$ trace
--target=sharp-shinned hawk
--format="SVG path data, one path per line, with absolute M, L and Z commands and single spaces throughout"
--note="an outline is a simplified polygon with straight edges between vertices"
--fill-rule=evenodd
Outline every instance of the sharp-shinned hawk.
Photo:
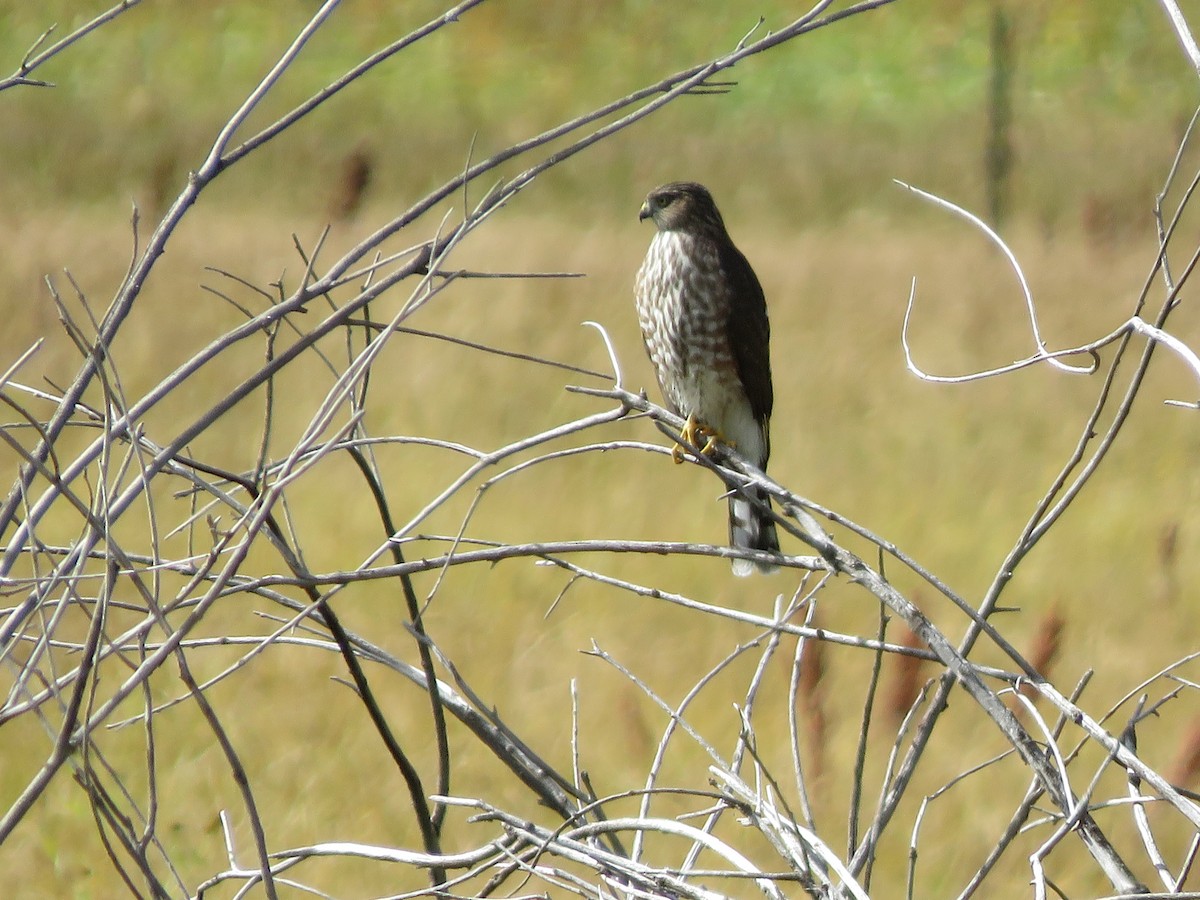
M 636 280 L 636 305 L 643 337 L 667 407 L 688 421 L 683 438 L 708 452 L 716 439 L 727 444 L 763 471 L 769 459 L 769 421 L 774 401 L 769 356 L 769 323 L 764 293 L 748 261 L 733 243 L 709 191 L 698 183 L 676 182 L 652 190 L 640 210 L 640 219 L 651 218 L 658 227 Z M 735 492 L 729 499 L 729 543 L 736 548 L 778 553 L 779 547 L 775 524 L 767 511 L 770 502 L 764 491 L 748 490 L 761 506 Z M 770 563 L 740 559 L 732 562 L 735 575 L 775 569 Z

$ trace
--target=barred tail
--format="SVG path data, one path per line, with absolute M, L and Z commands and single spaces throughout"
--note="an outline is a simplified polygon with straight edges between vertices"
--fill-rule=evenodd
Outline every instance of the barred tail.
M 729 522 L 730 544 L 733 548 L 757 550 L 777 554 L 780 550 L 775 524 L 766 511 L 744 497 L 735 495 L 729 499 Z M 734 574 L 741 577 L 747 576 L 756 570 L 766 575 L 777 570 L 777 566 L 769 563 L 736 558 L 732 563 Z M 753 491 L 756 499 L 769 508 L 769 499 L 763 491 Z

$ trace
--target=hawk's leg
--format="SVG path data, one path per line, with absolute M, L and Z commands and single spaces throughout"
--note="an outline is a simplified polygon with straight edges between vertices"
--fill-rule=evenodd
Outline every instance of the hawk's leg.
M 724 436 L 717 430 L 699 421 L 694 414 L 690 414 L 687 419 L 681 432 L 681 436 L 684 442 L 699 448 L 702 455 L 711 455 L 715 450 L 718 441 L 733 447 L 732 443 L 725 440 Z M 681 444 L 677 443 L 672 450 L 672 458 L 676 464 L 682 464 L 685 449 Z

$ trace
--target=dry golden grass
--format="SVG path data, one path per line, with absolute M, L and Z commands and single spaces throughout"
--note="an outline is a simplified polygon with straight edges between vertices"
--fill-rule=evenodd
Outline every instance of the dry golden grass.
M 971 386 L 933 386 L 905 374 L 898 333 L 911 277 L 918 278 L 912 343 L 923 365 L 945 373 L 1004 363 L 1030 350 L 1018 294 L 1003 264 L 980 237 L 931 213 L 899 221 L 856 214 L 838 228 L 755 227 L 754 208 L 718 188 L 733 233 L 758 270 L 771 304 L 776 392 L 772 471 L 780 481 L 895 541 L 968 597 L 975 600 L 1076 440 L 1100 381 L 1042 368 Z M 594 640 L 672 703 L 750 631 L 582 582 L 545 615 L 566 580 L 561 573 L 519 562 L 451 572 L 430 604 L 426 626 L 467 678 L 524 738 L 562 770 L 570 770 L 570 679 L 578 680 L 583 765 L 601 792 L 640 785 L 665 719 L 613 670 L 583 653 Z M 1160 575 L 1160 535 L 1169 523 L 1184 549 L 1195 539 L 1189 513 L 1197 501 L 1194 422 L 1158 400 L 1196 394 L 1176 363 L 1163 355 L 1155 364 L 1140 406 L 1108 462 L 1068 515 L 1027 561 L 1008 593 L 1001 627 L 1018 645 L 1028 644 L 1052 607 L 1060 608 L 1073 636 L 1055 662 L 1056 682 L 1067 691 L 1085 669 L 1097 669 L 1084 704 L 1098 714 L 1139 681 L 1194 649 L 1196 639 L 1179 597 L 1150 589 Z M 329 652 L 277 646 L 210 693 L 245 763 L 274 848 L 336 839 L 413 846 L 416 840 L 404 790 Z M 649 234 L 635 222 L 522 217 L 505 212 L 463 247 L 459 264 L 485 269 L 585 271 L 580 281 L 463 281 L 406 324 L 604 370 L 603 346 L 582 320 L 599 320 L 614 337 L 629 385 L 652 384 L 631 309 L 630 283 Z M 491 488 L 469 527 L 471 537 L 519 541 L 586 536 L 719 542 L 725 530 L 718 485 L 701 470 L 622 450 L 546 464 Z M 395 338 L 375 370 L 368 426 L 374 434 L 428 435 L 490 448 L 601 406 L 562 388 L 580 377 L 414 337 Z M 215 265 L 262 284 L 300 272 L 288 234 L 317 235 L 321 222 L 234 215 L 203 205 L 172 243 L 114 354 L 127 391 L 135 397 L 238 317 L 199 285 L 230 286 L 202 268 Z M 5 358 L 49 333 L 34 369 L 62 384 L 76 365 L 38 281 L 41 273 L 67 264 L 97 307 L 113 291 L 129 254 L 125 232 L 109 210 L 39 208 L 1 235 Z M 1126 317 L 1153 255 L 1151 241 L 1134 237 L 1099 248 L 1084 230 L 1050 240 L 1019 224 L 1011 230 L 1054 346 L 1099 336 Z M 216 811 L 241 808 L 227 769 L 200 717 L 186 704 L 157 718 L 160 827 L 189 886 L 225 865 Z M 80 788 L 61 779 L 0 850 L 0 865 L 26 896 L 108 896 L 118 891 Z M 982 859 L 1025 789 L 1026 773 L 1014 766 L 965 782 L 934 805 L 923 826 L 919 872 L 932 897 L 955 889 Z M 288 496 L 293 516 L 315 571 L 364 558 L 384 537 L 351 465 L 333 456 Z M 832 836 L 841 832 L 870 653 L 828 646 L 820 658 L 825 740 L 818 814 Z M 795 575 L 735 581 L 722 561 L 618 557 L 589 562 L 619 576 L 766 614 L 776 594 L 796 589 Z M 918 773 L 916 799 L 1005 745 L 964 698 L 955 695 L 944 731 Z M 463 468 L 463 460 L 426 447 L 386 447 L 378 453 L 401 522 Z M 398 589 L 378 581 L 344 592 L 336 604 L 348 627 L 411 657 Z M 147 420 L 147 433 L 165 433 L 236 384 L 263 351 L 249 346 L 233 352 Z M 457 729 L 454 791 L 536 814 L 517 784 Z M 409 683 L 374 669 L 375 686 L 405 746 L 429 773 L 427 705 Z M 262 403 L 246 402 L 204 436 L 195 453 L 238 470 L 253 464 Z M 276 446 L 286 448 L 333 377 L 318 364 L 296 365 L 280 385 Z M 737 732 L 730 704 L 741 696 L 753 663 L 746 659 L 721 675 L 688 717 L 726 751 Z M 9 801 L 34 773 L 49 748 L 45 732 L 24 718 L 6 726 L 0 795 Z M 347 897 L 420 885 L 417 875 L 332 861 L 312 865 L 316 882 Z M 786 772 L 786 674 L 781 666 L 764 688 L 757 725 L 766 760 Z M 835 584 L 822 598 L 822 627 L 872 635 L 878 612 L 866 594 Z M 1148 759 L 1170 760 L 1189 698 L 1142 727 L 1142 750 Z M 101 737 L 107 760 L 137 786 L 143 737 L 136 727 Z M 243 600 L 209 616 L 205 635 L 263 633 L 267 626 Z M 873 895 L 899 897 L 907 851 L 900 841 L 883 847 Z M 703 785 L 704 754 L 680 742 L 668 757 L 667 781 Z M 1098 887 L 1076 846 L 1062 849 L 1058 881 Z M 217 647 L 193 653 L 198 678 L 211 676 L 243 651 Z M 418 530 L 453 533 L 471 498 L 469 490 Z M 387 213 L 370 205 L 332 234 L 332 250 Z M 1026 853 L 1012 852 L 996 879 L 1019 893 L 1028 878 Z M 591 437 L 663 440 L 648 423 L 630 420 Z M 873 734 L 867 785 L 876 785 L 891 732 Z M 944 602 L 930 598 L 926 612 L 953 636 L 963 625 Z M 1193 583 L 1195 554 L 1172 555 L 1175 583 Z M 449 828 L 448 850 L 483 840 L 470 825 Z M 160 512 L 174 522 L 187 502 L 160 495 Z M 162 699 L 180 693 L 164 674 L 155 684 Z M 1187 337 L 1187 309 L 1175 326 Z
M 653 385 L 632 315 L 631 281 L 650 235 L 634 218 L 642 191 L 669 177 L 709 182 L 771 300 L 776 394 L 771 471 L 782 483 L 888 537 L 975 603 L 1078 438 L 1101 381 L 1040 368 L 963 387 L 926 384 L 906 373 L 898 334 L 912 277 L 918 278 L 912 347 L 927 369 L 956 374 L 1024 357 L 1032 347 L 1012 273 L 983 238 L 887 184 L 897 175 L 969 203 L 984 193 L 979 182 L 988 10 L 948 0 L 895 6 L 738 65 L 732 94 L 684 100 L 550 173 L 467 241 L 455 264 L 481 269 L 581 271 L 584 280 L 459 281 L 405 324 L 605 371 L 609 361 L 589 319 L 613 336 L 630 387 Z M 205 267 L 293 289 L 303 269 L 290 235 L 310 247 L 333 217 L 325 261 L 461 168 L 471 141 L 477 158 L 733 44 L 753 22 L 738 5 L 713 1 L 683 18 L 665 4 L 489 4 L 405 54 L 212 185 L 171 241 L 111 354 L 125 396 L 136 399 L 243 316 L 201 285 L 226 291 L 257 311 L 265 302 Z M 46 70 L 55 92 L 6 92 L 0 146 L 14 176 L 0 181 L 0 366 L 46 337 L 20 381 L 67 384 L 79 364 L 41 281 L 50 272 L 76 320 L 87 320 L 61 269 L 67 265 L 98 316 L 120 281 L 130 254 L 125 197 L 136 197 L 149 219 L 161 214 L 230 112 L 292 37 L 307 11 L 227 2 L 144 5 Z M 1194 99 L 1167 28 L 1127 3 L 1009 4 L 1019 45 L 1009 239 L 1025 265 L 1052 346 L 1093 339 L 1126 319 L 1155 254 L 1148 207 Z M 581 760 L 599 793 L 640 787 L 667 722 L 661 709 L 589 650 L 595 641 L 672 705 L 754 631 L 520 561 L 417 578 L 429 632 L 489 705 L 561 772 L 571 771 L 571 682 L 578 693 Z M 1159 402 L 1198 394 L 1178 361 L 1160 353 L 1122 439 L 1069 513 L 1022 565 L 994 622 L 1016 646 L 1039 648 L 1064 694 L 1086 670 L 1096 671 L 1081 704 L 1097 718 L 1142 681 L 1197 647 L 1188 604 L 1197 573 L 1195 415 Z M 330 650 L 277 644 L 207 693 L 247 768 L 273 850 L 330 839 L 418 847 L 408 795 Z M 633 449 L 547 462 L 490 487 L 466 527 L 469 538 L 510 541 L 589 537 L 721 542 L 725 527 L 719 484 L 705 472 Z M 365 425 L 370 434 L 431 437 L 489 449 L 604 406 L 563 388 L 602 382 L 411 335 L 395 336 L 374 368 Z M 241 862 L 252 861 L 250 833 L 228 765 L 194 706 L 183 702 L 155 718 L 156 829 L 188 890 L 227 864 L 217 812 L 232 814 Z M 800 704 L 818 831 L 842 851 L 871 653 L 809 641 Z M 61 776 L 0 849 L 0 894 L 35 897 L 121 895 L 82 789 Z M 963 781 L 933 803 L 920 830 L 917 882 L 926 897 L 954 896 L 992 846 L 1027 787 L 1028 771 L 1011 760 Z M 290 524 L 314 571 L 355 568 L 386 539 L 356 468 L 335 453 L 288 489 Z M 910 833 L 920 799 L 1008 745 L 963 694 L 957 692 L 879 855 L 871 895 L 902 897 Z M 326 84 L 363 55 L 442 9 L 435 3 L 347 3 L 255 114 L 260 124 Z M 592 555 L 583 561 L 608 574 L 764 614 L 799 585 L 796 573 L 737 581 L 722 560 Z M 145 417 L 145 434 L 163 441 L 263 364 L 262 340 L 231 348 Z M 463 455 L 397 442 L 375 449 L 397 520 L 403 522 L 465 468 Z M 346 625 L 409 661 L 415 658 L 398 584 L 376 580 L 340 592 L 334 604 Z M 1195 694 L 1185 693 L 1139 726 L 1139 751 L 1149 763 L 1191 781 L 1196 772 Z M 544 816 L 513 777 L 453 723 L 454 794 L 479 797 L 533 818 Z M 337 374 L 309 353 L 278 379 L 270 456 L 288 452 Z M 898 718 L 931 668 L 885 669 L 867 746 L 863 820 L 869 819 Z M 785 641 L 761 688 L 755 721 L 761 759 L 791 792 L 787 733 L 791 644 Z M 260 391 L 195 439 L 188 453 L 241 472 L 257 461 L 265 399 Z M 378 666 L 368 671 L 388 718 L 432 788 L 432 743 L 425 695 Z M 689 721 L 728 754 L 756 656 L 748 652 L 724 670 L 688 711 Z M 47 756 L 54 726 L 23 715 L 0 731 L 0 808 L 7 809 Z M 333 859 L 305 864 L 304 879 L 344 898 L 420 887 L 421 873 Z M 48 21 L 82 17 L 80 2 L 0 3 L 0 57 L 17 60 Z M 193 638 L 268 635 L 281 611 L 242 595 L 215 606 Z M 879 607 L 855 586 L 835 582 L 819 596 L 821 627 L 874 636 Z M 94 738 L 140 803 L 147 792 L 146 733 L 136 724 Z M 1090 859 L 1070 840 L 1052 855 L 1053 878 L 1076 897 L 1105 891 Z M 994 875 L 989 896 L 1022 896 L 1044 824 L 1019 841 Z M 965 629 L 961 614 L 889 561 L 887 574 L 954 639 Z M 708 756 L 677 737 L 659 783 L 706 787 Z M 424 534 L 456 533 L 476 496 L 474 483 L 417 528 Z M 201 681 L 239 660 L 248 648 L 215 644 L 188 651 Z M 192 510 L 164 479 L 151 493 L 161 533 Z M 145 503 L 111 532 L 125 547 L 145 548 L 151 531 Z M 630 419 L 581 439 L 665 441 L 648 422 Z M 444 849 L 474 847 L 493 833 L 452 812 Z M 1122 809 L 1100 814 L 1121 850 L 1141 858 Z M 79 521 L 53 514 L 38 529 L 45 543 L 72 541 Z M 169 553 L 203 552 L 211 541 L 205 529 L 167 541 Z M 150 683 L 160 703 L 183 693 L 168 665 Z M 1190 291 L 1171 330 L 1196 345 Z M 764 2 L 767 29 L 794 15 L 790 3 Z M 1081 780 L 1107 761 L 1092 748 L 1071 770 Z M 129 674 L 114 660 L 100 668 L 101 693 Z M 75 610 L 55 633 L 76 640 L 88 624 Z M 247 571 L 282 571 L 272 553 L 256 550 Z M 1107 772 L 1097 796 L 1124 794 L 1123 772 Z M 59 442 L 61 459 L 95 436 L 80 429 Z M 348 355 L 341 335 L 320 344 L 338 368 Z M 397 289 L 371 311 L 385 321 L 406 295 Z M 432 235 L 439 211 L 393 247 Z M 670 816 L 692 805 L 666 796 L 653 809 Z M 1174 862 L 1188 835 L 1159 835 Z M 114 636 L 133 618 L 114 609 L 106 626 Z M 973 658 L 1002 665 L 1005 658 L 982 644 Z M 872 563 L 874 548 L 836 532 Z M 630 35 L 664 36 L 651 53 Z M 1132 702 L 1105 724 L 1119 734 Z M 136 696 L 112 720 L 140 712 Z M 1071 639 L 1054 642 L 1059 615 Z

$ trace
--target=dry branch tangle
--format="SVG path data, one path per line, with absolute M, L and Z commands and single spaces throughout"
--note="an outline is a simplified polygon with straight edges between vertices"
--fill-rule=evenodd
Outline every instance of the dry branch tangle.
M 182 673 L 208 642 L 194 632 L 216 605 L 253 596 L 286 612 L 268 636 L 228 635 L 228 642 L 252 645 L 230 671 L 295 640 L 294 629 L 317 630 L 308 647 L 345 653 L 364 703 L 371 705 L 358 661 L 400 674 L 423 689 L 419 696 L 457 719 L 565 823 L 555 830 L 476 799 L 456 800 L 417 781 L 410 792 L 428 839 L 424 851 L 378 848 L 343 840 L 278 852 L 255 810 L 253 787 L 215 712 L 209 724 L 244 792 L 245 816 L 255 830 L 253 854 L 236 847 L 229 818 L 223 822 L 230 867 L 202 886 L 233 882 L 274 894 L 301 862 L 330 854 L 455 874 L 457 890 L 482 891 L 524 874 L 578 895 L 718 897 L 718 875 L 689 865 L 651 864 L 615 843 L 621 833 L 650 831 L 712 850 L 769 896 L 784 896 L 797 880 L 812 896 L 867 896 L 870 865 L 952 688 L 960 685 L 1012 745 L 1057 807 L 1058 820 L 1078 833 L 1116 891 L 1139 892 L 1143 887 L 1091 818 L 1089 792 L 1076 789 L 1051 727 L 1036 741 L 1000 697 L 1022 677 L 1071 722 L 1199 829 L 1199 810 L 1098 722 L 1032 670 L 988 621 L 1010 572 L 1065 506 L 1040 511 L 978 611 L 886 540 L 766 479 L 732 454 L 713 464 L 769 490 L 790 518 L 782 524 L 818 553 L 785 561 L 794 571 L 841 575 L 901 617 L 931 650 L 918 652 L 878 637 L 834 633 L 790 619 L 811 606 L 826 581 L 765 617 L 698 601 L 573 562 L 574 553 L 724 556 L 730 551 L 703 545 L 564 542 L 479 548 L 464 533 L 449 537 L 440 556 L 381 564 L 435 510 L 503 464 L 506 474 L 533 467 L 520 453 L 601 452 L 604 442 L 562 452 L 557 446 L 639 411 L 676 430 L 681 423 L 623 387 L 614 351 L 615 389 L 587 392 L 613 401 L 612 407 L 488 452 L 457 446 L 473 458 L 460 477 L 403 517 L 372 554 L 329 576 L 308 571 L 300 539 L 287 526 L 286 491 L 331 455 L 371 449 L 362 416 L 371 366 L 410 314 L 453 287 L 458 273 L 449 263 L 460 241 L 547 169 L 692 91 L 744 58 L 883 3 L 862 3 L 822 19 L 829 2 L 782 31 L 739 44 L 735 51 L 646 88 L 469 167 L 322 270 L 318 248 L 307 256 L 301 286 L 227 333 L 140 398 L 123 397 L 108 352 L 174 230 L 212 181 L 380 63 L 479 5 L 463 3 L 368 59 L 285 117 L 234 148 L 234 133 L 335 11 L 327 2 L 216 137 L 208 155 L 136 260 L 94 338 L 82 342 L 83 364 L 48 421 L 42 422 L 31 401 L 47 399 L 12 382 L 21 359 L 5 379 L 6 395 L 44 441 L 23 451 L 27 464 L 0 518 L 8 539 L 2 564 L 5 588 L 21 597 L 0 631 L 13 681 L 0 720 L 43 716 L 54 738 L 45 765 L 0 819 L 0 842 L 9 836 L 55 778 L 74 773 L 113 841 L 112 864 L 167 896 L 191 892 L 174 870 L 170 841 L 129 786 L 135 776 L 107 771 L 97 760 L 102 734 L 124 702 L 146 693 L 137 723 L 151 733 L 166 707 L 150 698 L 151 677 L 176 664 Z M 807 826 L 782 805 L 776 781 L 757 758 L 751 710 L 760 681 L 747 688 L 729 759 L 712 767 L 718 788 L 684 786 L 712 807 L 704 828 L 649 814 L 608 816 L 621 798 L 595 799 L 584 776 L 566 777 L 540 758 L 462 677 L 413 615 L 416 643 L 437 666 L 414 666 L 336 624 L 330 605 L 342 586 L 506 559 L 539 559 L 613 589 L 676 604 L 719 625 L 734 623 L 757 631 L 730 654 L 760 652 L 759 678 L 783 634 L 847 645 L 875 653 L 905 653 L 940 662 L 944 673 L 898 769 L 889 772 L 882 801 L 844 862 L 828 837 Z M 371 302 L 415 283 L 398 313 L 347 359 L 328 395 L 313 408 L 311 427 L 281 459 L 264 459 L 249 473 L 227 473 L 185 455 L 185 448 L 238 402 L 265 387 L 331 334 L 350 333 Z M 248 377 L 240 388 L 167 437 L 148 436 L 141 425 L 147 414 L 228 348 L 284 325 L 295 327 L 299 337 Z M 971 636 L 957 646 L 878 570 L 825 533 L 818 517 L 886 554 L 959 606 Z M 383 258 L 385 242 L 509 159 L 536 152 L 565 136 L 574 141 L 463 209 L 460 221 Z M 158 521 L 147 546 L 124 547 L 115 539 L 117 521 L 142 505 L 156 513 L 148 487 L 165 476 L 200 493 L 208 504 L 181 524 Z M 441 853 L 436 843 L 445 809 L 466 805 L 503 832 L 467 854 Z M 1193 256 L 1153 325 L 1136 314 L 1106 341 L 1141 334 L 1166 343 L 1196 367 L 1195 355 L 1163 330 L 1165 316 L 1196 261 Z M 787 871 L 770 873 L 718 827 L 742 815 Z M 67 546 L 41 541 L 42 523 L 67 508 L 78 517 L 83 534 Z M 75 458 L 55 459 L 51 451 L 70 424 L 101 428 L 100 436 Z M 1013 663 L 1015 673 L 977 665 L 967 657 L 978 634 L 989 638 Z M 192 556 L 163 558 L 171 524 L 208 539 Z M 664 702 L 672 727 L 678 724 L 720 755 L 680 708 Z M 203 685 L 184 675 L 182 701 L 207 708 Z M 89 627 L 81 640 L 62 626 L 68 611 L 85 613 Z M 253 552 L 268 547 L 279 568 L 252 569 Z M 105 403 L 93 410 L 82 399 L 97 381 Z M 109 625 L 121 611 L 138 620 L 114 634 Z M 157 580 L 164 572 L 179 577 L 175 594 Z M 896 726 L 897 755 L 912 721 Z M 80 338 L 90 330 L 68 316 L 67 326 Z M 805 788 L 797 751 L 794 780 Z M 99 679 L 101 665 L 122 675 Z M 68 650 L 70 665 L 53 655 Z

